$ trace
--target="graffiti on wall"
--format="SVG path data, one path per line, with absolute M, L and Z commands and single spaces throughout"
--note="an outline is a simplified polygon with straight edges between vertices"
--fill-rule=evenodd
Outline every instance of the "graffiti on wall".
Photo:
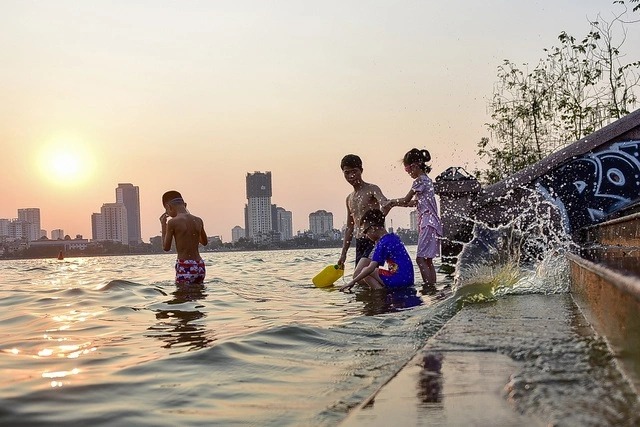
M 571 231 L 605 220 L 608 215 L 640 200 L 640 141 L 619 142 L 575 158 L 537 180 L 536 187 L 542 194 L 558 207 L 564 218 L 566 227 Z

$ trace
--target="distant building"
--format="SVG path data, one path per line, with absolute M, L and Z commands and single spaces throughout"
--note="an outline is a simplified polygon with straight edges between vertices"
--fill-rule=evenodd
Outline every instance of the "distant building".
M 101 241 L 105 240 L 105 236 L 104 223 L 101 213 L 92 213 L 91 219 L 92 235 L 92 241 Z
M 9 237 L 9 226 L 10 220 L 8 219 L 0 219 L 0 237 Z
M 247 173 L 246 180 L 246 191 L 247 203 L 245 206 L 245 228 L 247 237 L 255 241 L 263 241 L 269 238 L 273 229 L 273 225 L 271 207 L 272 187 L 271 172 L 263 173 L 259 172 Z
M 417 220 L 418 217 L 417 210 L 412 210 L 409 215 L 410 221 L 410 230 L 413 231 L 418 231 L 418 227 Z
M 7 236 L 9 240 L 25 240 L 29 241 L 29 238 L 32 227 L 32 223 L 16 219 L 14 219 L 9 221 L 8 226 Z
M 280 240 L 292 240 L 293 236 L 292 212 L 285 209 L 281 207 L 276 207 L 276 219 L 275 223 L 278 228 L 274 227 L 274 231 L 278 231 L 280 235 Z
M 64 230 L 62 229 L 55 229 L 51 231 L 51 240 L 60 240 L 64 239 Z
M 18 220 L 31 224 L 29 227 L 26 237 L 28 241 L 38 240 L 40 236 L 41 225 L 40 216 L 40 208 L 23 208 L 18 210 Z
M 46 238 L 47 238 L 47 231 L 43 229 L 40 230 L 40 235 L 39 239 Z
M 233 243 L 237 242 L 240 238 L 244 238 L 245 236 L 245 229 L 239 226 L 235 226 L 231 231 L 232 239 L 232 243 Z
M 126 207 L 127 237 L 128 244 L 135 244 L 142 243 L 141 234 L 139 187 L 129 183 L 119 183 L 116 189 L 116 203 L 122 204 Z
M 315 237 L 326 236 L 331 236 L 333 228 L 333 214 L 324 210 L 319 210 L 310 214 L 309 215 L 309 229 Z
M 101 208 L 102 227 L 104 228 L 104 240 L 120 242 L 125 245 L 128 245 L 127 210 L 123 203 L 104 203 Z
M 52 240 L 43 240 L 33 241 L 29 243 L 29 247 L 55 247 L 65 251 L 72 250 L 78 250 L 82 251 L 86 249 L 89 243 L 87 239 L 82 239 L 80 235 L 80 238 L 64 240 Z

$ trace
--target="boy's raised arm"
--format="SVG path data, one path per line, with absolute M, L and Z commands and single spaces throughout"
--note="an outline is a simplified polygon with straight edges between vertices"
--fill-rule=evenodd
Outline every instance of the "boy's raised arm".
M 208 239 L 204 226 L 203 222 L 201 220 L 202 227 L 201 225 L 200 239 L 199 239 L 201 244 L 205 247 L 208 243 Z

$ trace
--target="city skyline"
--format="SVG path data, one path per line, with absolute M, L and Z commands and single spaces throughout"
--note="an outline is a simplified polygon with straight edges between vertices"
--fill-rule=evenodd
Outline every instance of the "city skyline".
M 61 240 L 66 234 L 73 238 L 77 236 L 95 241 L 106 240 L 114 240 L 113 237 L 110 233 L 105 234 L 104 225 L 101 230 L 95 226 L 101 220 L 100 216 L 106 216 L 105 212 L 108 212 L 111 217 L 119 216 L 123 218 L 118 222 L 126 222 L 128 209 L 124 209 L 124 213 L 120 213 L 123 203 L 117 201 L 114 203 L 108 202 L 104 202 L 101 209 L 102 213 L 94 213 L 89 214 L 92 232 L 87 235 L 70 231 L 64 231 L 64 228 L 54 228 L 49 230 L 39 227 L 40 223 L 41 212 L 40 208 L 17 208 L 17 217 L 0 218 L 0 221 L 25 221 L 29 222 L 28 219 L 37 216 L 37 224 L 34 222 L 34 227 L 38 228 L 38 233 L 45 232 L 45 236 L 54 240 L 54 238 L 49 236 L 52 232 L 56 231 Z M 273 205 L 269 203 L 268 213 L 271 218 L 278 218 L 280 227 L 282 227 L 283 220 L 285 224 L 291 221 L 292 212 L 287 210 L 280 206 Z M 299 233 L 310 231 L 314 233 L 314 227 L 311 219 L 314 214 L 323 213 L 332 217 L 330 223 L 333 228 L 333 213 L 320 209 L 307 215 L 308 220 L 307 227 L 294 232 L 288 229 L 283 240 L 287 240 Z M 130 183 L 124 184 L 120 183 L 116 189 L 116 199 L 122 198 L 117 191 L 124 186 L 130 186 L 139 191 L 138 186 L 134 186 Z M 146 239 L 142 239 L 142 242 L 149 243 L 149 239 L 159 235 L 149 235 Z M 118 237 L 123 233 L 128 235 L 128 222 L 125 231 L 117 232 Z M 38 240 L 41 236 L 39 235 L 36 239 L 32 235 L 28 240 Z M 233 233 L 232 229 L 241 226 L 235 225 L 229 232 L 231 237 Z M 210 237 L 222 235 L 207 233 Z M 223 241 L 232 242 L 232 238 L 225 240 L 223 237 Z M 273 224 L 269 223 L 270 230 L 273 229 Z M 271 174 L 267 171 L 268 176 L 270 181 Z M 247 177 L 253 174 L 247 172 Z M 271 195 L 271 186 L 268 191 Z M 247 187 L 249 187 L 248 183 L 249 179 L 247 178 Z M 271 208 L 276 208 L 276 212 Z M 261 232 L 266 230 L 259 229 Z M 246 235 L 242 237 L 251 237 Z M 115 240 L 121 240 L 121 237 Z M 33 213 L 37 210 L 37 214 Z M 326 228 L 322 231 L 327 231 Z
M 90 3 L 74 0 L 35 3 L 9 0 L 3 2 L 2 28 L 3 66 L 0 70 L 2 105 L 0 169 L 7 184 L 0 189 L 0 217 L 12 217 L 18 208 L 38 206 L 42 212 L 42 229 L 62 228 L 70 235 L 91 236 L 90 214 L 106 200 L 112 200 L 114 184 L 130 181 L 140 187 L 141 239 L 160 234 L 161 195 L 172 188 L 182 193 L 192 213 L 203 218 L 208 233 L 230 241 L 232 227 L 244 225 L 245 171 L 271 170 L 278 203 L 293 213 L 293 233 L 307 228 L 307 214 L 322 209 L 333 212 L 336 229 L 345 224 L 345 199 L 351 189 L 339 169 L 340 158 L 351 152 L 363 157 L 365 181 L 377 184 L 388 198 L 404 197 L 412 183 L 400 164 L 403 154 L 414 146 L 431 150 L 432 179 L 451 166 L 464 166 L 469 172 L 482 165 L 476 157 L 477 143 L 489 134 L 485 124 L 491 120 L 487 105 L 492 96 L 498 69 L 505 59 L 533 67 L 564 31 L 580 40 L 590 29 L 587 19 L 608 18 L 621 7 L 599 0 L 563 0 L 508 3 L 500 0 L 466 3 L 426 1 L 388 2 L 331 1 L 310 5 L 305 2 L 278 1 L 214 2 Z M 640 25 L 631 23 L 622 51 L 631 62 L 640 50 Z M 409 226 L 409 209 L 393 208 L 389 217 L 395 228 Z

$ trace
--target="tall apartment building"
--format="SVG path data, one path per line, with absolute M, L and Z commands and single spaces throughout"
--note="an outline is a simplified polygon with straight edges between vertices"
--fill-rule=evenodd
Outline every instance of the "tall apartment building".
M 92 241 L 100 241 L 105 240 L 104 222 L 101 213 L 92 213 L 91 219 L 92 235 Z
M 324 210 L 319 210 L 309 214 L 309 228 L 311 232 L 314 236 L 328 236 L 333 229 L 333 214 Z
M 410 230 L 413 231 L 418 231 L 418 227 L 417 220 L 418 216 L 417 214 L 417 210 L 412 210 L 409 215 L 410 221 Z
M 276 231 L 280 232 L 280 240 L 292 240 L 293 236 L 292 212 L 280 207 L 275 206 L 275 212 L 276 210 L 275 219 L 275 223 L 277 227 Z
M 10 220 L 8 219 L 0 219 L 0 237 L 9 237 L 9 226 Z
M 27 240 L 32 241 L 38 240 L 40 236 L 41 225 L 40 216 L 40 208 L 24 208 L 22 209 L 18 209 L 18 220 L 31 224 L 26 235 Z
M 239 226 L 235 226 L 231 231 L 232 239 L 232 243 L 233 243 L 237 242 L 240 238 L 244 238 L 245 236 L 245 229 Z
M 247 203 L 245 206 L 245 224 L 246 236 L 255 241 L 261 241 L 271 234 L 273 228 L 271 199 L 272 193 L 272 187 L 271 172 L 263 173 L 259 172 L 247 173 L 246 180 L 246 189 Z
M 64 230 L 62 229 L 55 229 L 51 231 L 51 240 L 63 240 L 65 235 L 64 234 Z
M 102 226 L 104 229 L 104 240 L 116 241 L 126 245 L 129 243 L 128 238 L 127 210 L 124 204 L 120 203 L 106 203 L 102 205 L 100 214 L 101 218 Z
M 129 183 L 119 183 L 116 189 L 116 202 L 124 205 L 126 209 L 127 234 L 128 232 L 127 240 L 129 244 L 137 244 L 142 242 L 141 235 L 140 203 L 139 192 L 139 187 Z

